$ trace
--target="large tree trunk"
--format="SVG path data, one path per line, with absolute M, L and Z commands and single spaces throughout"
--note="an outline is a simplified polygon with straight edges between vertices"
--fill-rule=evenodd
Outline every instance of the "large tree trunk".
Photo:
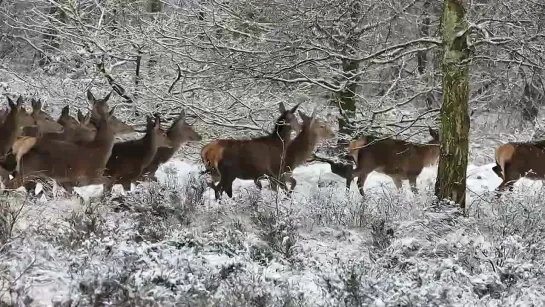
M 466 191 L 466 177 L 468 158 L 468 138 L 470 125 L 469 114 L 469 58 L 470 52 L 467 45 L 467 36 L 468 24 L 465 18 L 465 8 L 462 0 L 444 0 L 443 5 L 442 28 L 443 44 L 443 104 L 441 110 L 441 139 L 439 165 L 435 189 L 435 193 L 439 200 L 448 199 L 454 201 L 465 209 Z

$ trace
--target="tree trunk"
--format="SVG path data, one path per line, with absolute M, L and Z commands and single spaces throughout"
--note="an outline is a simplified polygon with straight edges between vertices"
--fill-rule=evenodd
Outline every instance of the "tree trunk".
M 149 0 L 149 10 L 152 15 L 155 15 L 155 13 L 160 13 L 162 10 L 162 1 L 160 0 Z M 148 63 L 148 67 L 150 71 L 152 75 L 155 67 L 156 67 L 158 59 L 153 50 L 151 50 L 149 59 Z M 151 17 L 155 19 L 155 16 Z
M 341 115 L 338 120 L 339 128 L 339 133 L 343 134 L 349 138 L 354 133 L 354 129 L 350 121 L 355 118 L 356 110 L 356 95 L 358 78 L 352 78 L 353 75 L 357 73 L 358 66 L 359 66 L 357 61 L 343 60 L 342 65 L 343 71 L 346 77 L 350 79 L 344 90 L 337 94 L 337 104 Z M 341 142 L 342 139 L 338 140 Z
M 439 200 L 450 199 L 465 209 L 466 191 L 466 177 L 468 158 L 468 138 L 470 125 L 469 114 L 469 60 L 470 52 L 467 45 L 467 36 L 468 24 L 465 18 L 465 12 L 464 3 L 460 0 L 444 0 L 443 5 L 442 27 L 443 45 L 443 58 L 442 62 L 443 76 L 443 104 L 441 110 L 441 138 L 439 163 L 437 179 L 435 189 L 435 193 Z

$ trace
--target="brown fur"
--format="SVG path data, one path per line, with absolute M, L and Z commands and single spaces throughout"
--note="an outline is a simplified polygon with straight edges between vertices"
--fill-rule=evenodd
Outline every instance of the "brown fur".
M 55 180 L 65 188 L 68 192 L 72 192 L 74 186 L 79 186 L 97 183 L 101 178 L 105 166 L 111 153 L 114 141 L 114 133 L 109 124 L 108 120 L 113 110 L 112 109 L 110 114 L 101 114 L 101 118 L 98 122 L 98 131 L 95 138 L 92 142 L 84 144 L 76 144 L 63 141 L 35 142 L 34 146 L 30 148 L 27 153 L 23 155 L 18 166 L 21 172 L 16 172 L 13 179 L 9 182 L 8 187 L 14 189 L 19 187 L 24 184 L 27 189 L 30 182 L 34 187 L 36 179 L 49 177 Z
M 523 177 L 534 180 L 545 180 L 545 164 L 541 162 L 545 161 L 545 141 L 540 141 L 536 142 L 513 142 L 501 145 L 497 149 L 495 155 L 496 165 L 492 170 L 503 180 L 496 190 L 498 198 L 506 188 L 512 191 L 514 183 Z
M 282 168 L 283 172 L 282 176 L 281 185 L 285 190 L 288 190 L 285 184 L 286 180 L 290 180 L 291 184 L 290 190 L 294 189 L 296 185 L 296 181 L 292 176 L 293 170 L 304 163 L 313 156 L 313 153 L 317 143 L 323 139 L 333 138 L 335 134 L 331 128 L 325 123 L 315 118 L 315 111 L 310 118 L 303 113 L 304 112 L 298 111 L 303 121 L 302 130 L 293 140 L 289 145 L 286 152 L 286 157 Z
M 98 103 L 92 104 L 92 108 L 90 114 L 87 115 L 91 117 L 90 118 L 88 126 L 92 129 L 94 129 L 95 123 L 100 117 L 99 113 L 101 114 L 110 109 L 108 103 L 107 103 L 109 99 L 112 92 L 111 92 L 105 97 L 99 101 L 96 99 L 89 89 L 87 92 L 87 97 L 90 102 L 100 102 Z M 122 135 L 131 134 L 135 132 L 134 127 L 124 123 L 116 117 L 112 116 L 109 123 L 112 128 L 116 131 L 116 135 Z
M 402 188 L 402 180 L 408 179 L 413 192 L 417 193 L 416 180 L 424 167 L 434 164 L 439 156 L 439 132 L 430 128 L 429 133 L 434 139 L 426 144 L 418 144 L 390 138 L 384 139 L 379 139 L 369 136 L 351 143 L 352 153 L 357 149 L 356 169 L 352 173 L 358 177 L 358 187 L 361 195 L 364 195 L 363 188 L 368 175 L 373 171 L 376 171 L 390 176 L 393 180 L 397 188 Z
M 148 177 L 155 181 L 157 180 L 155 174 L 160 165 L 169 161 L 184 143 L 190 141 L 198 141 L 202 140 L 201 135 L 196 132 L 191 125 L 188 124 L 185 120 L 185 111 L 182 111 L 178 118 L 173 122 L 166 134 L 168 139 L 172 142 L 172 147 L 160 147 L 158 148 L 153 160 L 143 171 L 143 175 Z
M 112 154 L 108 161 L 104 175 L 106 178 L 105 193 L 110 192 L 113 185 L 117 183 L 122 184 L 125 190 L 130 190 L 130 183 L 136 180 L 142 175 L 142 171 L 151 163 L 159 147 L 172 147 L 172 142 L 167 138 L 166 133 L 160 128 L 160 119 L 157 115 L 154 121 L 151 117 L 147 117 L 147 125 L 146 134 L 143 138 L 135 140 L 127 141 L 115 144 L 112 150 Z
M 20 172 L 19 166 L 20 164 L 21 158 L 32 149 L 35 145 L 37 141 L 37 137 L 21 136 L 23 137 L 18 137 L 16 141 L 14 143 L 12 149 L 12 151 L 16 158 L 17 165 L 16 172 Z
M 231 185 L 235 178 L 246 179 L 252 179 L 259 188 L 261 188 L 259 180 L 262 176 L 271 173 L 269 170 L 276 161 L 277 167 L 277 173 L 280 168 L 280 160 L 284 155 L 290 141 L 291 137 L 292 128 L 300 128 L 294 113 L 300 104 L 298 104 L 288 111 L 281 102 L 279 109 L 281 114 L 275 123 L 275 127 L 274 131 L 267 135 L 253 139 L 245 140 L 224 139 L 216 140 L 206 145 L 201 151 L 201 158 L 207 170 L 211 172 L 213 181 L 220 181 L 219 186 L 215 186 L 213 182 L 209 185 L 215 189 L 216 199 L 219 199 L 225 186 L 227 186 L 227 193 L 229 197 L 232 197 Z M 221 165 L 228 169 L 228 173 L 224 173 L 219 170 Z

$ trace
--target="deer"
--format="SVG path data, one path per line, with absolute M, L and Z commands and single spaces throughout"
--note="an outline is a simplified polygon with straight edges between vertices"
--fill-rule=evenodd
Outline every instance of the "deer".
M 535 142 L 512 142 L 501 145 L 495 150 L 495 160 L 496 164 L 492 169 L 496 175 L 502 179 L 501 183 L 496 189 L 496 196 L 500 197 L 506 189 L 513 191 L 514 184 L 522 177 L 533 180 L 545 180 L 545 166 L 540 163 L 545 161 L 545 141 L 537 141 Z
M 292 176 L 292 171 L 298 166 L 304 163 L 312 154 L 316 145 L 320 140 L 334 137 L 335 135 L 331 128 L 321 121 L 314 118 L 316 109 L 310 118 L 300 111 L 299 114 L 303 120 L 303 124 L 297 136 L 291 141 L 287 145 L 285 149 L 281 147 L 275 147 L 265 143 L 253 142 L 239 142 L 236 147 L 227 148 L 223 152 L 220 160 L 218 164 L 218 171 L 220 175 L 220 181 L 215 190 L 216 199 L 220 198 L 222 193 L 225 191 L 228 197 L 232 198 L 232 183 L 236 178 L 243 179 L 256 179 L 266 175 L 269 179 L 273 191 L 279 185 L 285 190 L 290 192 L 286 184 L 287 179 L 291 184 L 291 191 L 296 187 L 296 181 Z
M 356 163 L 356 168 L 352 174 L 357 177 L 357 184 L 360 194 L 364 196 L 363 188 L 368 175 L 374 171 L 385 174 L 391 177 L 398 189 L 402 189 L 402 181 L 408 179 L 413 193 L 417 193 L 416 180 L 424 168 L 436 163 L 439 156 L 439 150 L 440 136 L 438 131 L 429 127 L 428 130 L 432 140 L 424 144 L 419 144 L 391 138 L 380 138 L 372 136 L 364 136 L 363 138 L 351 141 L 349 148 L 349 152 Z
M 74 118 L 69 115 L 69 106 L 65 106 L 61 112 L 61 114 L 57 122 L 64 126 L 64 131 L 61 133 L 52 132 L 48 133 L 40 133 L 39 131 L 31 138 L 22 138 L 15 143 L 12 152 L 2 166 L 11 172 L 18 172 L 21 159 L 31 148 L 42 143 L 48 143 L 54 141 L 60 141 L 74 143 L 78 145 L 83 145 L 91 143 L 95 140 L 98 129 L 97 125 L 97 121 L 90 123 L 90 114 L 84 123 L 77 122 Z M 109 95 L 101 99 L 97 99 L 92 95 L 86 95 L 93 110 L 100 121 L 103 116 L 99 114 L 108 114 L 109 129 L 116 135 L 121 131 L 130 131 L 132 129 L 127 129 L 125 124 L 121 122 L 113 115 L 116 106 L 109 110 L 108 103 Z M 34 189 L 36 184 L 34 181 L 28 181 L 25 185 L 26 190 Z M 64 186 L 66 191 L 71 193 L 73 188 Z M 91 126 L 95 130 L 90 130 Z
M 100 114 L 108 112 L 109 108 L 108 101 L 113 91 L 111 91 L 102 99 L 103 103 L 93 105 L 92 110 L 88 113 L 87 117 L 91 117 L 89 118 L 87 126 L 93 129 L 94 123 L 96 121 L 100 118 Z M 134 133 L 135 131 L 134 127 L 124 123 L 115 116 L 113 116 L 109 119 L 109 123 L 116 132 L 117 136 L 125 135 Z M 87 92 L 87 97 L 89 101 L 95 101 L 97 100 L 89 89 Z M 81 123 L 85 122 L 85 118 L 84 120 L 79 122 Z M 79 121 L 79 114 L 78 119 Z
M 3 117 L 1 126 L 0 127 L 0 155 L 4 161 L 7 159 L 7 155 L 10 151 L 18 135 L 19 135 L 21 126 L 25 119 L 29 118 L 28 114 L 23 106 L 23 99 L 20 95 L 16 103 L 7 96 L 6 97 L 8 102 L 9 110 Z M 9 171 L 5 168 L 0 169 L 0 175 L 5 185 L 9 179 Z
M 37 99 L 32 98 L 31 103 L 32 111 L 30 115 L 34 120 L 39 131 L 43 133 L 52 132 L 63 132 L 63 126 L 52 118 L 51 116 L 42 110 L 42 103 L 41 99 L 35 100 Z
M 28 137 L 16 141 L 14 145 L 14 154 L 21 157 L 17 164 L 17 170 L 13 173 L 14 177 L 7 185 L 7 189 L 16 189 L 23 185 L 28 190 L 34 186 L 37 179 L 51 178 L 59 183 L 69 193 L 73 193 L 73 186 L 82 186 L 101 182 L 102 174 L 112 151 L 115 139 L 114 132 L 109 120 L 113 116 L 114 108 L 105 114 L 101 108 L 99 112 L 100 118 L 96 121 L 97 130 L 94 140 L 88 143 L 80 144 L 57 140 L 46 142 L 39 142 L 36 138 Z M 96 105 L 102 102 L 95 102 Z
M 185 111 L 182 111 L 178 117 L 174 121 L 166 133 L 167 138 L 171 141 L 173 147 L 159 147 L 151 163 L 146 167 L 144 169 L 141 177 L 148 177 L 153 181 L 157 181 L 155 174 L 160 165 L 165 163 L 170 160 L 183 144 L 189 141 L 202 141 L 202 136 L 195 131 L 192 126 L 185 121 Z
M 212 181 L 209 185 L 215 191 L 216 199 L 220 198 L 221 192 L 214 183 L 222 180 L 222 175 L 219 171 L 219 165 L 224 158 L 225 154 L 230 155 L 230 159 L 239 160 L 234 162 L 238 165 L 253 170 L 251 178 L 259 189 L 263 189 L 259 180 L 265 173 L 264 168 L 260 166 L 270 160 L 278 160 L 283 156 L 291 139 L 291 134 L 292 130 L 300 130 L 300 125 L 294 113 L 300 105 L 300 103 L 286 111 L 285 105 L 281 102 L 279 106 L 280 115 L 275 122 L 274 130 L 267 135 L 248 140 L 232 139 L 223 139 L 215 140 L 205 145 L 201 150 L 201 158 L 207 172 L 211 173 Z M 249 176 L 242 176 L 243 179 Z M 257 173 L 258 175 L 252 176 Z
M 116 143 L 113 147 L 111 155 L 107 163 L 104 175 L 106 183 L 104 189 L 106 193 L 110 192 L 114 184 L 121 184 L 125 191 L 130 191 L 130 184 L 141 176 L 143 171 L 153 160 L 159 147 L 164 147 L 173 148 L 173 143 L 166 135 L 165 131 L 161 129 L 160 122 L 160 118 L 157 113 L 154 120 L 147 115 L 146 133 L 143 137 L 139 139 Z

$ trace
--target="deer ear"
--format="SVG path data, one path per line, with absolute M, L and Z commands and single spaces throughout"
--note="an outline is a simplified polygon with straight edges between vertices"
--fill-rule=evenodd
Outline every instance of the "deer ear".
M 17 100 L 17 106 L 21 107 L 22 106 L 24 102 L 23 101 L 23 96 L 22 98 L 21 94 Z
M 301 103 L 301 102 L 297 104 L 290 110 L 291 113 L 295 113 L 295 112 Z
M 156 128 L 160 128 L 160 117 L 157 113 L 155 117 L 154 127 Z
M 310 117 L 309 117 L 301 111 L 299 110 L 298 112 L 303 121 L 303 123 L 308 123 L 310 119 Z
M 102 100 L 104 103 L 108 101 L 113 91 L 113 90 L 109 92 Z
M 87 97 L 90 103 L 91 102 L 93 105 L 96 101 L 96 99 L 90 90 L 91 89 L 87 90 Z
M 77 113 L 76 117 L 77 115 L 77 119 L 80 123 L 84 123 L 83 122 L 85 118 L 83 114 L 80 109 L 78 109 Z
M 41 99 L 35 100 L 34 98 L 32 101 L 32 107 L 34 111 L 34 109 L 37 110 L 41 110 L 42 108 L 42 104 Z
M 112 107 L 109 112 L 108 111 L 110 117 L 113 116 L 114 112 L 116 109 L 117 105 L 116 105 Z
M 8 104 L 11 110 L 12 109 L 16 107 L 16 106 L 12 99 L 8 96 L 6 96 L 7 100 L 8 100 Z
M 185 119 L 186 115 L 185 110 L 182 110 L 178 118 L 179 121 L 184 121 L 185 123 Z
M 284 113 L 286 110 L 285 106 L 283 102 L 280 102 L 279 105 L 279 111 L 280 113 Z
M 69 116 L 69 114 L 70 110 L 68 105 L 66 105 L 61 111 L 61 116 Z

